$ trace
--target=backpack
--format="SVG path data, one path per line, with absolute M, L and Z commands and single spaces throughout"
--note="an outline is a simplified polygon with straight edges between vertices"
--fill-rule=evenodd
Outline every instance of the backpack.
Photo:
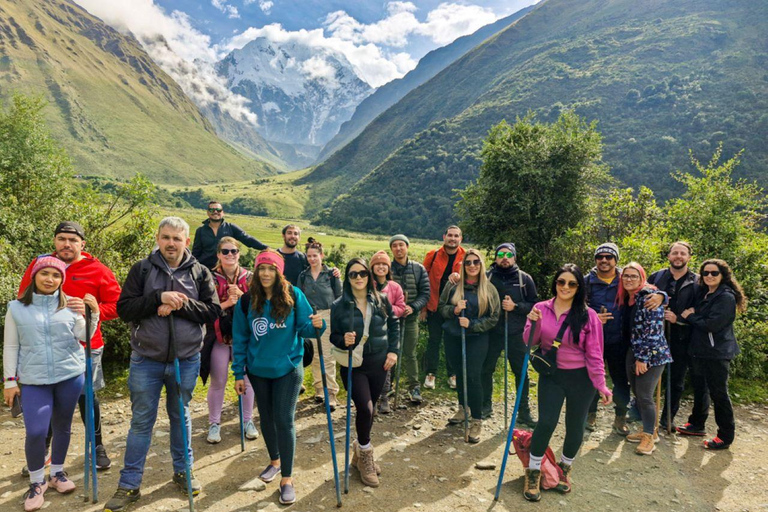
M 550 447 L 547 447 L 542 461 L 541 470 L 541 488 L 546 489 L 552 489 L 557 487 L 563 475 L 561 468 L 557 465 L 554 453 Z M 530 446 L 532 437 L 532 433 L 526 430 L 514 429 L 512 442 L 513 448 L 510 449 L 510 454 L 516 454 L 526 470 L 529 467 L 530 457 Z

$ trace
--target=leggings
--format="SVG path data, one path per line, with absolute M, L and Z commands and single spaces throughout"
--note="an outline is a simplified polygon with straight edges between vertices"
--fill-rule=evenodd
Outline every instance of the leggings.
M 44 467 L 46 452 L 46 438 L 49 426 L 53 428 L 52 451 L 51 456 L 53 465 L 63 465 L 66 458 L 71 436 L 71 426 L 75 408 L 84 384 L 84 375 L 82 374 L 51 385 L 23 385 L 21 399 L 26 432 L 25 451 L 27 466 L 31 472 L 38 471 Z
M 462 347 L 461 337 L 453 336 L 445 332 L 445 344 L 447 359 L 456 372 L 457 385 L 456 389 L 459 404 L 470 408 L 471 417 L 478 420 L 482 418 L 483 390 L 481 382 L 482 369 L 488 353 L 489 339 L 487 333 L 467 336 L 467 398 L 468 404 L 464 404 L 463 392 Z
M 355 425 L 359 444 L 366 445 L 370 442 L 370 438 L 374 415 L 374 408 L 383 389 L 387 374 L 383 367 L 386 357 L 386 351 L 365 355 L 361 366 L 352 369 L 352 392 L 351 397 L 354 403 L 356 412 Z M 341 365 L 340 370 L 345 389 L 347 390 L 348 368 Z
M 268 451 L 271 460 L 280 460 L 281 474 L 284 478 L 291 477 L 294 459 L 296 442 L 295 417 L 296 406 L 303 378 L 303 366 L 300 364 L 286 375 L 275 379 L 258 377 L 252 374 L 247 375 L 254 389 L 260 420 L 261 429 Z
M 226 385 L 227 381 L 232 350 L 232 347 L 216 341 L 213 345 L 210 357 L 210 384 L 207 395 L 207 399 L 209 412 L 209 424 L 220 424 Z M 243 400 L 243 418 L 244 422 L 250 421 L 252 417 L 254 402 L 254 392 L 247 375 L 244 379 L 246 390 Z
M 639 410 L 643 426 L 643 433 L 653 434 L 656 427 L 657 419 L 657 412 L 654 397 L 654 392 L 664 370 L 664 365 L 649 367 L 647 372 L 639 376 L 635 375 L 635 358 L 631 350 L 629 350 L 626 359 L 626 372 L 632 391 L 636 398 L 636 403 Z
M 558 369 L 553 376 L 540 375 L 538 389 L 538 407 L 539 419 L 538 424 L 533 433 L 530 448 L 530 455 L 539 457 L 543 456 L 559 420 L 561 410 L 565 401 L 565 424 L 566 430 L 562 454 L 566 457 L 572 459 L 576 456 L 583 440 L 585 424 L 591 402 L 596 392 L 590 379 L 586 367 L 572 370 L 564 370 Z

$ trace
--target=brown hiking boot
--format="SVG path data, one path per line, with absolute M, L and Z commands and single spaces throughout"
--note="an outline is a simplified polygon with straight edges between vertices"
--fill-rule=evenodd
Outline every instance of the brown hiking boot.
M 596 425 L 597 417 L 597 413 L 593 413 L 591 411 L 588 415 L 585 426 L 586 430 L 593 431 L 595 431 L 597 427 Z
M 476 419 L 471 419 L 470 426 L 467 439 L 467 442 L 474 444 L 479 443 L 483 424 L 482 420 Z
M 525 475 L 523 495 L 526 500 L 536 502 L 540 501 L 541 497 L 540 489 L 541 471 L 537 470 L 525 469 Z
M 642 433 L 642 435 L 640 443 L 636 449 L 636 453 L 640 455 L 650 455 L 654 452 L 655 448 L 655 443 L 652 434 Z
M 356 439 L 353 443 L 352 449 L 353 453 L 352 458 L 350 464 L 351 467 L 357 467 L 359 456 L 358 454 L 360 449 Z M 378 463 L 374 462 L 374 467 L 375 465 L 377 475 L 381 475 L 381 469 Z
M 634 443 L 640 443 L 642 440 L 643 432 L 642 430 L 636 433 L 627 435 L 625 439 L 629 442 Z M 658 429 L 655 429 L 653 439 L 654 442 L 659 442 Z
M 612 428 L 615 433 L 621 436 L 627 436 L 630 431 L 627 424 L 626 416 L 622 415 L 623 416 L 616 416 L 614 420 Z
M 374 454 L 373 447 L 366 450 L 358 447 L 358 455 L 357 468 L 360 474 L 363 484 L 370 487 L 379 487 L 379 480 L 376 467 L 374 460 Z
M 465 410 L 461 408 L 459 408 L 455 415 L 450 418 L 449 417 L 448 423 L 452 425 L 455 425 L 463 423 L 465 419 Z
M 561 461 L 557 463 L 563 474 L 558 483 L 556 490 L 563 493 L 569 493 L 571 490 L 571 486 L 570 473 L 573 467 Z

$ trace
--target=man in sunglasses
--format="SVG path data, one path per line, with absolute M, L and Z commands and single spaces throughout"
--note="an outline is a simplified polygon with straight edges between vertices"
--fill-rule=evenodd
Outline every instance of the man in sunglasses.
M 212 269 L 217 262 L 217 248 L 220 239 L 226 236 L 232 237 L 251 249 L 264 250 L 267 246 L 255 238 L 249 235 L 238 226 L 224 220 L 224 211 L 221 203 L 217 201 L 210 201 L 207 208 L 208 217 L 195 232 L 192 255 L 206 267 Z
M 517 422 L 532 428 L 537 425 L 531 414 L 529 404 L 529 378 L 521 373 L 526 349 L 523 339 L 523 332 L 528 314 L 537 301 L 537 291 L 533 279 L 519 268 L 516 262 L 516 247 L 511 241 L 500 245 L 494 250 L 495 260 L 488 270 L 488 278 L 497 290 L 501 301 L 502 313 L 497 324 L 490 332 L 488 352 L 482 369 L 481 380 L 483 391 L 483 408 L 482 415 L 484 419 L 490 417 L 492 413 L 493 375 L 500 355 L 504 347 L 504 329 L 508 330 L 508 347 L 507 358 L 515 377 L 515 390 L 519 387 L 520 379 L 525 379 L 520 400 Z

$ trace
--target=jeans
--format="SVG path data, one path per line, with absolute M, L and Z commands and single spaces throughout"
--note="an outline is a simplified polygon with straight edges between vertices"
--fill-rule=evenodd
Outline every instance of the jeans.
M 330 328 L 327 328 L 320 338 L 322 344 L 323 354 L 323 359 L 322 364 L 325 370 L 328 390 L 329 400 L 331 404 L 335 404 L 339 387 L 336 381 L 336 362 L 331 350 L 333 346 L 330 341 Z M 314 356 L 311 365 L 311 370 L 313 378 L 313 385 L 315 389 L 315 396 L 324 397 L 321 363 L 316 338 L 312 338 L 312 344 L 314 348 Z M 325 310 L 318 310 L 317 312 L 328 325 L 330 325 L 330 309 Z
M 464 403 L 463 391 L 462 338 L 445 334 L 445 338 L 447 358 L 454 368 L 458 368 L 457 375 L 457 386 L 456 390 L 459 404 L 470 409 L 471 417 L 478 420 L 482 418 L 483 388 L 481 384 L 481 373 L 488 351 L 488 332 L 479 334 L 466 336 L 467 368 L 467 404 Z
M 181 380 L 181 395 L 185 411 L 185 427 L 187 431 L 187 446 L 183 447 L 181 416 L 179 405 L 179 396 L 175 379 L 174 363 L 161 362 L 150 359 L 133 352 L 131 355 L 128 382 L 131 398 L 132 417 L 130 429 L 127 437 L 124 460 L 124 468 L 120 471 L 119 487 L 127 489 L 140 489 L 147 454 L 151 443 L 153 428 L 156 421 L 162 387 L 166 387 L 166 408 L 170 421 L 170 440 L 173 471 L 177 473 L 185 470 L 185 449 L 189 458 L 190 468 L 193 462 L 193 454 L 191 442 L 191 417 L 188 406 L 197 381 L 200 364 L 200 354 L 179 361 Z
M 649 434 L 653 434 L 656 427 L 658 411 L 656 409 L 654 394 L 666 365 L 661 365 L 648 368 L 647 372 L 639 376 L 635 374 L 635 364 L 636 360 L 631 350 L 627 352 L 626 363 L 626 372 L 632 391 L 635 395 L 643 426 L 643 432 Z
M 483 391 L 483 409 L 484 415 L 490 415 L 492 411 L 493 377 L 498 361 L 504 347 L 504 333 L 493 332 L 489 334 L 489 346 L 487 355 L 483 364 L 481 379 Z M 515 379 L 514 390 L 518 389 L 522 377 L 522 367 L 527 349 L 523 342 L 522 334 L 509 336 L 507 358 Z M 529 411 L 529 379 L 527 373 L 524 377 L 525 381 L 522 389 L 519 407 L 521 411 Z
M 707 359 L 692 357 L 691 373 L 694 392 L 694 402 L 692 412 L 688 420 L 694 427 L 704 429 L 709 413 L 710 402 L 714 404 L 715 418 L 718 427 L 717 436 L 727 444 L 733 443 L 735 435 L 735 423 L 733 409 L 728 390 L 728 379 L 730 360 Z
M 428 342 L 425 357 L 426 373 L 436 375 L 438 370 L 440 357 L 440 351 L 444 335 L 442 326 L 445 320 L 439 312 L 435 312 L 427 311 Z M 446 356 L 446 367 L 448 376 L 457 374 L 449 358 Z

